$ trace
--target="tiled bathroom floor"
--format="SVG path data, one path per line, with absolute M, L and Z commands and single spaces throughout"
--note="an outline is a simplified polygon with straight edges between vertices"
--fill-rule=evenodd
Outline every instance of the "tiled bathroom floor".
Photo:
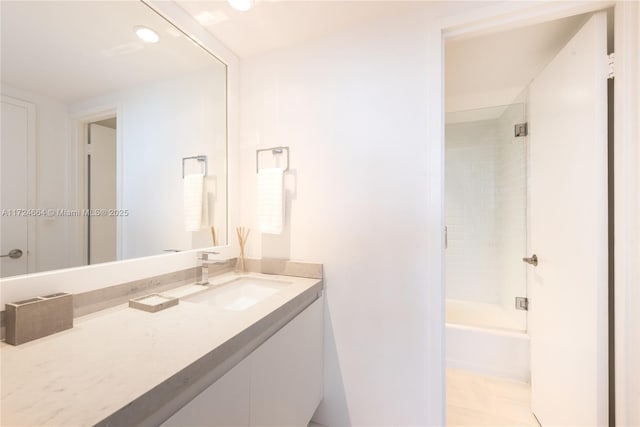
M 530 406 L 531 393 L 529 384 L 452 369 L 447 369 L 447 409 L 447 426 L 539 426 L 531 411 Z
M 500 378 L 482 375 L 454 369 L 447 369 L 447 409 L 447 426 L 489 426 L 540 427 L 530 410 L 530 388 L 529 384 Z M 311 421 L 308 427 L 325 427 Z

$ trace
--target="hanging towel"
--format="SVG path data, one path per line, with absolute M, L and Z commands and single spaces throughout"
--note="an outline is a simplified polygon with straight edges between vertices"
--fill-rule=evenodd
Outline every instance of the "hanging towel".
M 204 176 L 201 174 L 188 174 L 183 178 L 184 192 L 184 211 L 185 231 L 196 231 L 200 230 L 203 217 L 203 207 L 205 204 L 206 199 L 204 197 Z
M 203 184 L 202 207 L 202 211 L 200 229 L 209 231 L 210 227 L 209 204 L 209 196 L 210 190 L 209 192 L 211 186 L 210 177 L 205 176 L 203 179 Z
M 209 231 L 211 222 L 210 217 L 209 211 L 210 203 L 209 199 L 211 183 L 211 178 L 206 176 L 203 177 L 202 204 L 202 208 L 200 228 L 199 227 L 198 231 L 206 230 Z
M 284 199 L 283 178 L 284 170 L 281 168 L 267 168 L 258 170 L 258 205 L 259 229 L 262 233 L 275 234 L 281 234 L 283 227 Z

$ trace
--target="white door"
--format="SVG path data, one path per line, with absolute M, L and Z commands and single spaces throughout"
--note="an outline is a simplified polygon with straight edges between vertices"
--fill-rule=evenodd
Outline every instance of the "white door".
M 530 89 L 530 135 L 531 165 L 530 185 L 531 209 L 531 251 L 538 256 L 538 267 L 530 266 L 530 314 L 532 394 L 532 409 L 542 426 L 608 425 L 607 326 L 607 176 L 606 17 L 603 12 L 593 15 L 533 82 Z
M 116 217 L 108 214 L 108 209 L 115 209 L 117 204 L 116 195 L 116 130 L 97 124 L 89 124 L 90 151 L 89 186 L 89 198 L 90 208 L 93 212 L 100 211 L 100 215 L 94 215 L 89 218 L 89 264 L 105 262 L 117 260 L 116 244 L 117 240 L 116 233 Z
M 1 257 L 0 277 L 5 277 L 28 273 L 30 265 L 29 258 L 31 249 L 27 243 L 35 237 L 28 235 L 34 231 L 33 223 L 34 219 L 27 210 L 34 207 L 34 186 L 31 178 L 33 166 L 29 158 L 34 156 L 32 152 L 35 148 L 35 105 L 3 96 L 1 107 L 1 204 L 2 214 L 0 226 L 1 230 L 0 251 Z

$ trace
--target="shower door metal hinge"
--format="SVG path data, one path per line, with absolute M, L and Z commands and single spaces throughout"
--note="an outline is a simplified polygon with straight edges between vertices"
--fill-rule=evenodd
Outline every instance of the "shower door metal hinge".
M 517 137 L 523 137 L 528 135 L 528 125 L 525 121 L 525 123 L 519 123 L 514 125 L 514 136 Z
M 518 310 L 522 310 L 527 311 L 529 303 L 528 302 L 528 298 L 526 297 L 515 297 L 515 308 Z
M 608 56 L 608 79 L 613 79 L 615 76 L 615 53 L 610 53 Z
M 448 228 L 449 227 L 445 226 L 444 231 L 444 239 L 445 249 L 449 248 L 448 247 Z

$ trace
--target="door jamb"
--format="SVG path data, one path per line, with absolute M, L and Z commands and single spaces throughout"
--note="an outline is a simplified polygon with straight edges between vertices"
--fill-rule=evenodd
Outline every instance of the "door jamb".
M 116 176 L 117 210 L 123 206 L 123 167 L 122 109 L 117 105 L 106 105 L 77 112 L 71 116 L 72 141 L 69 161 L 73 166 L 70 170 L 75 170 L 76 182 L 69 187 L 75 190 L 70 199 L 77 210 L 81 211 L 87 208 L 88 203 L 87 172 L 87 147 L 89 135 L 88 127 L 90 123 L 114 117 L 117 117 L 116 140 L 116 157 L 117 165 Z M 87 217 L 83 215 L 77 227 L 71 233 L 75 238 L 75 248 L 81 248 L 79 253 L 75 253 L 75 259 L 80 261 L 80 265 L 88 265 L 87 228 L 88 224 Z M 117 251 L 117 260 L 122 259 L 123 235 L 123 217 L 116 217 Z

